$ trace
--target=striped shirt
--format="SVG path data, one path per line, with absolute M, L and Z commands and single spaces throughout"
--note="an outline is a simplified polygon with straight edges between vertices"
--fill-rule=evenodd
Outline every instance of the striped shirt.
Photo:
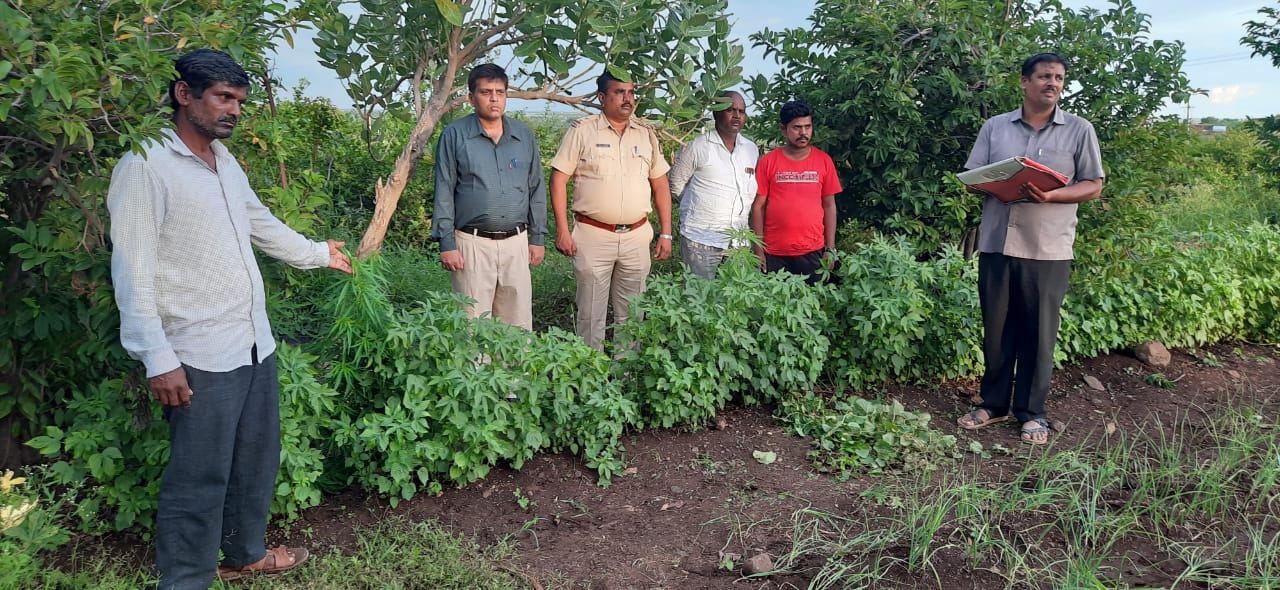
M 265 358 L 276 349 L 266 315 L 265 290 L 252 247 L 300 269 L 328 266 L 329 254 L 327 243 L 310 241 L 273 216 L 258 199 L 239 164 L 219 141 L 212 142 L 217 171 L 193 153 L 173 130 L 166 130 L 163 140 L 145 145 L 145 155 L 130 153 L 122 158 L 113 171 L 108 196 L 112 243 L 112 277 L 121 318 L 121 343 L 131 357 L 144 363 L 148 378 L 179 368 L 181 363 L 206 371 L 227 372 L 251 363 L 251 351 L 256 344 L 259 358 Z

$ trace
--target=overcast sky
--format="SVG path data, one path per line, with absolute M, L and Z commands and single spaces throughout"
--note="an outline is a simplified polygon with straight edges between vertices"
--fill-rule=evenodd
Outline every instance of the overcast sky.
M 1208 96 L 1194 96 L 1191 100 L 1191 117 L 1196 118 L 1207 116 L 1234 118 L 1280 114 L 1280 70 L 1272 66 L 1269 59 L 1249 57 L 1250 50 L 1238 42 L 1244 31 L 1243 22 L 1259 17 L 1257 11 L 1269 0 L 1216 0 L 1212 3 L 1201 0 L 1133 0 L 1137 10 L 1151 15 L 1151 38 L 1169 41 L 1182 40 L 1186 48 L 1185 70 L 1194 88 L 1207 90 Z M 749 47 L 748 35 L 763 28 L 777 29 L 806 26 L 814 5 L 813 0 L 729 0 L 733 35 L 745 46 L 744 77 L 777 71 L 774 63 L 764 61 L 758 50 Z M 350 107 L 350 100 L 332 73 L 317 64 L 309 35 L 299 35 L 296 48 L 280 50 L 276 60 L 276 76 L 290 87 L 303 77 L 310 82 L 306 95 L 328 97 L 341 107 Z M 1098 0 L 1064 0 L 1070 7 L 1094 6 L 1105 10 L 1108 4 Z M 1186 115 L 1186 105 L 1169 106 L 1169 112 Z M 522 108 L 513 102 L 512 108 Z

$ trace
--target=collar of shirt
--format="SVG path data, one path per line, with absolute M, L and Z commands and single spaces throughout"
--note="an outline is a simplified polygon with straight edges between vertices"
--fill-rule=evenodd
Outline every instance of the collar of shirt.
M 164 142 L 169 149 L 181 156 L 191 158 L 201 163 L 205 162 L 197 155 L 196 155 L 174 129 L 164 129 L 163 134 L 167 137 L 168 141 Z M 215 138 L 211 143 L 211 149 L 217 162 L 222 163 L 229 159 L 234 160 L 230 153 L 220 141 Z
M 594 116 L 594 120 L 588 120 L 594 124 L 598 130 L 612 128 L 612 124 L 602 112 Z M 643 130 L 648 127 L 635 117 L 629 117 L 627 123 L 626 130 L 632 129 Z
M 490 136 L 485 132 L 478 116 L 474 114 L 468 115 L 469 120 L 467 138 L 482 137 L 491 140 Z M 512 133 L 513 126 L 512 120 L 504 115 L 502 119 L 503 123 L 503 132 L 499 139 L 499 144 L 503 141 L 510 140 L 519 141 L 520 137 Z
M 1055 106 L 1053 115 L 1049 121 L 1055 125 L 1064 125 L 1066 122 L 1066 118 L 1062 109 Z M 1014 112 L 1011 122 L 1016 123 L 1025 123 L 1023 116 L 1023 107 L 1018 107 Z

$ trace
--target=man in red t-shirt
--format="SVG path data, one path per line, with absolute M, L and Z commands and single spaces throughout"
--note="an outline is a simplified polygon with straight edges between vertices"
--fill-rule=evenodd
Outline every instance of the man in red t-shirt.
M 807 282 L 815 284 L 824 259 L 835 247 L 837 215 L 834 196 L 842 190 L 832 159 L 824 152 L 811 145 L 813 126 L 813 110 L 803 101 L 792 101 L 784 104 L 780 111 L 781 131 L 787 143 L 759 159 L 756 169 L 758 191 L 752 206 L 750 223 L 753 231 L 763 239 L 764 247 L 755 249 L 766 271 L 773 272 L 781 270 L 808 276 Z

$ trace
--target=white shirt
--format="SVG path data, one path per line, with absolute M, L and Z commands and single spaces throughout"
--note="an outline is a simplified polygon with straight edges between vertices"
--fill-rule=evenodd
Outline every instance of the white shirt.
M 759 155 L 758 146 L 743 135 L 738 135 L 734 151 L 730 152 L 717 132 L 713 129 L 698 136 L 676 154 L 669 176 L 672 193 L 680 196 L 680 231 L 683 236 L 692 241 L 720 248 L 728 248 L 731 244 L 725 230 L 748 227 L 750 208 L 757 191 L 755 168 Z
M 256 344 L 259 358 L 265 358 L 276 349 L 266 314 L 264 286 L 252 246 L 297 268 L 315 268 L 329 265 L 328 244 L 310 241 L 275 218 L 257 198 L 239 164 L 217 140 L 212 143 L 217 165 L 216 171 L 195 155 L 171 129 L 160 142 L 147 144 L 145 157 L 131 153 L 122 158 L 113 171 L 108 196 L 112 243 L 112 275 L 117 304 L 121 313 L 121 343 L 130 356 L 144 363 L 148 378 L 176 369 L 183 363 L 205 371 L 226 372 L 251 363 L 251 350 Z

